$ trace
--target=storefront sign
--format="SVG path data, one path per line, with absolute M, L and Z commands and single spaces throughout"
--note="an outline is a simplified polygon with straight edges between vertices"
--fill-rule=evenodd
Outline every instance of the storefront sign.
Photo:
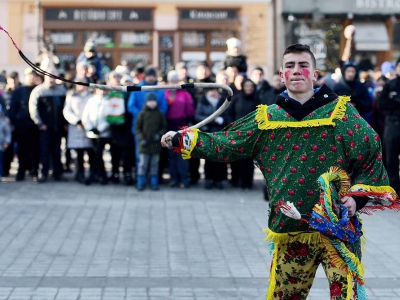
M 120 57 L 121 61 L 124 61 L 134 63 L 134 64 L 141 63 L 145 65 L 151 64 L 150 63 L 150 53 L 146 52 L 122 52 Z
M 148 30 L 143 32 L 122 32 L 121 35 L 121 41 L 119 46 L 122 47 L 146 46 L 151 46 L 151 34 Z
M 180 12 L 180 17 L 182 20 L 203 21 L 223 21 L 237 19 L 237 10 L 232 9 L 218 10 L 193 9 L 182 9 Z
M 356 8 L 367 9 L 400 9 L 400 0 L 356 0 Z
M 124 21 L 132 22 L 137 21 L 152 21 L 152 9 L 133 9 L 129 8 L 121 9 L 89 9 L 85 8 L 71 9 L 45 9 L 45 21 L 63 21 L 86 22 L 90 22 L 113 21 L 115 22 Z
M 96 32 L 89 31 L 85 31 L 83 37 L 84 42 L 91 40 L 95 42 L 98 46 L 110 47 L 114 47 L 115 45 L 114 31 L 94 31 Z
M 51 43 L 55 45 L 76 45 L 77 43 L 77 33 L 75 32 L 52 32 L 48 35 L 50 36 Z

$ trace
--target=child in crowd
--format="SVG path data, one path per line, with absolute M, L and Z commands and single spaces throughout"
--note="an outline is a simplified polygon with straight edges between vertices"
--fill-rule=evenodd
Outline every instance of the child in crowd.
M 147 170 L 151 185 L 153 190 L 158 190 L 158 162 L 160 153 L 162 148 L 160 142 L 161 134 L 164 133 L 167 127 L 166 118 L 164 114 L 160 110 L 157 104 L 157 96 L 153 93 L 148 93 L 146 96 L 146 103 L 139 115 L 136 124 L 136 132 L 139 145 L 139 163 L 137 183 L 137 189 L 140 191 L 144 190 L 146 182 L 146 176 Z

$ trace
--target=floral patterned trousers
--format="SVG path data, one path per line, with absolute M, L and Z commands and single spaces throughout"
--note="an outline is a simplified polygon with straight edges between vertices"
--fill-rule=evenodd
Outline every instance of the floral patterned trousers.
M 305 300 L 311 288 L 319 264 L 322 264 L 329 282 L 331 299 L 334 300 L 357 299 L 356 292 L 356 285 L 352 278 L 348 276 L 346 270 L 339 269 L 332 265 L 325 249 L 322 243 L 315 243 L 307 244 L 296 241 L 283 244 L 275 245 L 274 256 L 271 266 L 271 274 L 269 288 L 266 299 L 269 300 L 273 299 L 286 300 Z M 350 286 L 347 285 L 349 280 Z

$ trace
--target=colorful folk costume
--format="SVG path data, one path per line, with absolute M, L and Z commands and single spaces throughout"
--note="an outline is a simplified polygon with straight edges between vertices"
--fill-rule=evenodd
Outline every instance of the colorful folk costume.
M 180 151 L 184 158 L 196 157 L 225 162 L 248 158 L 252 158 L 265 177 L 270 199 L 270 210 L 266 240 L 272 242 L 273 260 L 271 266 L 270 282 L 266 299 L 306 299 L 312 284 L 318 265 L 322 263 L 330 285 L 331 299 L 366 299 L 363 283 L 363 266 L 361 262 L 361 247 L 363 236 L 359 214 L 362 212 L 370 214 L 374 211 L 386 208 L 400 210 L 400 204 L 395 192 L 388 184 L 387 175 L 382 163 L 381 147 L 379 137 L 349 102 L 350 97 L 339 97 L 324 85 L 309 101 L 293 110 L 286 104 L 295 101 L 283 92 L 279 97 L 276 105 L 259 105 L 257 110 L 238 120 L 219 132 L 207 133 L 194 129 L 185 129 L 172 140 L 176 151 Z M 346 207 L 341 204 L 340 199 L 346 195 L 351 196 L 356 200 L 358 212 L 349 219 Z

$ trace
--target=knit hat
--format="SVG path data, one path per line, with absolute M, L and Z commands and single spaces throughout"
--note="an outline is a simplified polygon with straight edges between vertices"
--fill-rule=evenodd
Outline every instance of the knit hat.
M 157 101 L 157 97 L 155 93 L 148 93 L 146 96 L 146 101 Z
M 341 69 L 342 75 L 344 75 L 346 69 L 350 67 L 351 67 L 355 68 L 356 72 L 357 73 L 358 73 L 358 69 L 356 64 L 354 63 L 356 62 L 348 61 L 344 63 Z
M 157 77 L 157 72 L 154 68 L 150 68 L 145 71 L 145 76 L 153 76 Z
M 84 51 L 87 52 L 96 52 L 96 45 L 93 41 L 89 40 L 90 41 L 87 41 L 84 47 Z
M 395 69 L 395 67 L 392 62 L 388 61 L 386 61 L 382 63 L 381 67 L 381 71 L 382 75 L 384 75 L 388 73 L 389 73 Z M 399 61 L 400 63 L 399 59 L 396 64 L 396 66 Z
M 239 49 L 241 46 L 241 41 L 238 39 L 234 37 L 230 38 L 226 41 L 226 43 L 227 47 L 230 48 L 238 47 Z

